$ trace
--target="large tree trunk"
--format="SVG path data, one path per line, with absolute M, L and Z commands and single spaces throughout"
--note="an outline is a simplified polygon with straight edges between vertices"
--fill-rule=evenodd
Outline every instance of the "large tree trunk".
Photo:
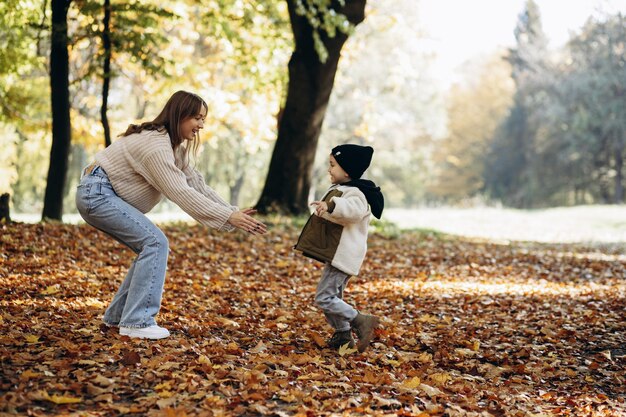
M 71 137 L 70 105 L 69 94 L 69 67 L 67 13 L 71 0 L 52 0 L 51 5 L 52 13 L 51 36 L 50 71 L 52 122 L 52 143 L 50 155 L 50 162 L 47 179 L 47 183 L 44 200 L 43 219 L 62 220 L 63 206 L 63 195 L 67 174 L 68 158 L 70 149 Z
M 308 198 L 312 172 L 316 149 L 339 61 L 341 49 L 348 37 L 339 31 L 332 39 L 323 34 L 322 39 L 328 51 L 328 57 L 325 63 L 321 63 L 314 47 L 312 28 L 305 17 L 295 14 L 295 0 L 287 0 L 295 43 L 295 49 L 289 62 L 289 87 L 285 105 L 281 112 L 278 123 L 278 136 L 272 156 L 264 188 L 256 207 L 260 213 L 276 212 L 294 214 L 308 213 Z M 347 16 L 352 24 L 357 25 L 364 20 L 366 0 L 347 0 L 344 7 L 334 4 L 334 10 Z
M 104 13 L 102 39 L 104 51 L 103 76 L 102 102 L 100 114 L 101 114 L 101 122 L 104 130 L 105 142 L 105 147 L 108 147 L 111 143 L 110 128 L 107 115 L 108 101 L 111 73 L 110 74 L 111 56 L 110 24 L 111 10 L 110 0 L 105 0 L 104 5 Z

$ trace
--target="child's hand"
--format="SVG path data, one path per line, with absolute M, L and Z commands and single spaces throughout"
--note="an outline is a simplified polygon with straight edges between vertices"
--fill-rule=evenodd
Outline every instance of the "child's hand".
M 328 206 L 326 202 L 322 201 L 314 201 L 310 204 L 314 206 L 315 206 L 315 213 L 317 216 L 321 216 L 325 213 L 328 212 Z

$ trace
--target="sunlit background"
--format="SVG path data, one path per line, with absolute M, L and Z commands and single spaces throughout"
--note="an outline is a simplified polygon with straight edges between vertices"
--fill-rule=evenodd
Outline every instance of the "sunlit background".
M 571 215 L 569 223 L 545 237 L 546 228 L 539 225 L 531 239 L 623 241 L 626 234 L 626 217 L 606 205 L 623 204 L 623 168 L 626 116 L 623 98 L 626 76 L 624 60 L 626 0 L 593 0 L 477 1 L 443 0 L 369 0 L 366 17 L 344 47 L 317 154 L 311 198 L 317 196 L 327 188 L 326 156 L 333 145 L 346 142 L 369 144 L 377 150 L 368 176 L 382 186 L 388 207 L 387 218 L 406 227 L 431 227 L 454 233 L 480 235 L 482 230 L 502 230 L 507 215 L 516 214 L 515 224 L 526 230 L 519 216 L 538 212 L 549 225 L 552 207 L 586 206 L 585 216 L 608 220 L 601 225 L 585 223 L 592 232 L 567 236 L 576 220 L 576 211 L 559 211 L 558 220 Z M 288 61 L 292 46 L 285 4 L 275 1 L 275 10 L 252 10 L 254 25 L 234 25 L 236 36 L 207 16 L 219 14 L 233 22 L 252 11 L 244 2 L 227 10 L 211 10 L 217 3 L 203 7 L 187 2 L 143 2 L 172 13 L 166 16 L 152 11 L 140 34 L 155 41 L 139 53 L 115 52 L 108 114 L 114 138 L 130 123 L 153 118 L 173 91 L 180 89 L 194 90 L 209 102 L 209 115 L 202 135 L 204 144 L 195 161 L 208 183 L 235 205 L 254 206 L 262 190 L 277 131 L 276 117 L 285 94 Z M 37 219 L 42 208 L 51 137 L 46 43 L 32 26 L 47 21 L 37 2 L 6 2 L 2 15 L 4 38 L 17 48 L 7 50 L 0 61 L 0 88 L 2 92 L 0 124 L 0 192 L 11 192 L 14 218 Z M 89 33 L 100 25 L 97 14 L 82 7 L 70 8 L 71 65 L 72 151 L 64 211 L 69 221 L 76 217 L 73 197 L 80 170 L 105 143 L 99 117 L 101 98 L 101 71 L 93 66 L 100 40 Z M 479 231 L 448 227 L 459 214 L 478 209 L 500 223 L 485 223 Z M 180 213 L 166 202 L 154 214 Z M 439 216 L 427 214 L 434 207 L 447 207 Z M 467 217 L 457 223 L 469 227 Z

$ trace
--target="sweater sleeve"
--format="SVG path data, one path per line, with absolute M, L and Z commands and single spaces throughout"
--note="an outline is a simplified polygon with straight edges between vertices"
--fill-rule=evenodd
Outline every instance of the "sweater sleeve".
M 231 205 L 226 201 L 214 190 L 205 183 L 204 178 L 201 173 L 191 167 L 187 167 L 184 171 L 189 185 L 196 190 L 212 201 L 223 206 L 224 207 L 232 209 L 232 211 L 239 211 L 239 207 Z M 219 230 L 231 231 L 235 230 L 235 227 L 227 223 Z
M 232 230 L 232 226 L 227 221 L 236 208 L 227 204 L 222 204 L 215 198 L 210 198 L 190 185 L 184 172 L 175 165 L 174 154 L 165 150 L 157 150 L 148 154 L 143 161 L 143 167 L 145 168 L 144 177 L 150 184 L 201 224 L 220 230 Z
M 331 202 L 334 203 L 334 207 L 329 216 L 334 219 L 336 219 L 346 223 L 354 223 L 362 220 L 365 216 L 369 215 L 369 207 L 365 196 L 360 191 L 357 193 L 346 193 L 340 197 L 332 197 Z
M 214 202 L 237 211 L 239 210 L 239 208 L 230 204 L 226 201 L 214 190 L 205 183 L 204 178 L 200 172 L 190 167 L 184 169 L 185 176 L 186 174 L 188 184 L 193 188 L 199 192 L 203 194 Z

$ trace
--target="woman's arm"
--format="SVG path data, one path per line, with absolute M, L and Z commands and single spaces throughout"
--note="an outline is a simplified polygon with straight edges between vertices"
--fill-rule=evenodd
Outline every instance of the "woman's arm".
M 224 199 L 214 190 L 209 186 L 206 183 L 202 174 L 194 168 L 187 166 L 183 171 L 187 177 L 187 181 L 189 185 L 199 192 L 203 194 L 208 198 L 215 202 L 224 206 L 232 208 L 238 210 L 238 207 L 234 206 L 230 204 Z
M 189 184 L 185 173 L 176 166 L 173 153 L 163 150 L 150 153 L 144 160 L 143 165 L 146 171 L 144 176 L 149 183 L 196 220 L 204 225 L 221 230 L 231 230 L 235 227 L 254 234 L 262 234 L 267 230 L 265 225 L 250 216 L 254 212 L 249 209 L 241 211 L 236 207 L 228 204 L 212 190 L 206 194 L 197 190 Z

